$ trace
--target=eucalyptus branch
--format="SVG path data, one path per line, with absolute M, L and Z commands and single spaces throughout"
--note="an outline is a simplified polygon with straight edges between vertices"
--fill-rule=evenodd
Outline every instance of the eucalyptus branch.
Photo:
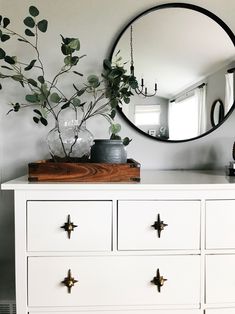
M 17 60 L 17 64 L 22 64 L 20 65 L 28 66 L 29 64 L 22 62 L 21 62 Z M 39 66 L 34 65 L 33 68 L 34 68 L 43 69 L 41 68 L 43 67 Z
M 40 57 L 40 54 L 38 48 L 38 28 L 36 24 L 35 30 L 36 29 L 35 33 L 36 39 L 36 44 L 35 49 L 37 54 L 37 58 L 41 66 L 41 68 L 43 76 L 44 78 L 45 74 L 44 67 Z
M 64 56 L 64 64 L 55 73 L 52 80 L 48 81 L 45 77 L 45 67 L 42 62 L 41 55 L 39 48 L 40 32 L 46 32 L 48 24 L 47 20 L 41 18 L 38 23 L 36 18 L 39 14 L 39 10 L 34 6 L 29 6 L 29 15 L 23 21 L 27 27 L 25 31 L 25 36 L 34 36 L 34 40 L 30 40 L 16 32 L 12 31 L 8 26 L 11 21 L 7 18 L 3 18 L 0 26 L 3 29 L 0 36 L 2 41 L 7 41 L 11 36 L 16 36 L 19 41 L 24 42 L 34 49 L 34 59 L 28 63 L 23 60 L 17 61 L 14 56 L 8 56 L 4 49 L 0 48 L 0 59 L 10 65 L 4 67 L 13 72 L 8 75 L 8 71 L 0 72 L 0 79 L 12 78 L 14 80 L 19 82 L 25 89 L 31 92 L 24 97 L 29 104 L 12 103 L 13 108 L 9 112 L 15 112 L 28 107 L 40 109 L 34 109 L 34 115 L 33 119 L 35 123 L 39 122 L 46 126 L 48 124 L 47 117 L 51 114 L 56 124 L 58 133 L 57 138 L 61 148 L 61 152 L 67 162 L 72 155 L 75 147 L 79 142 L 78 139 L 79 130 L 84 122 L 91 118 L 99 115 L 108 121 L 112 126 L 112 134 L 117 135 L 120 130 L 120 124 L 113 124 L 116 111 L 116 105 L 123 100 L 128 103 L 131 93 L 131 88 L 135 90 L 137 82 L 133 76 L 128 77 L 124 68 L 116 63 L 114 65 L 108 60 L 104 60 L 104 69 L 100 79 L 97 75 L 91 75 L 87 77 L 87 82 L 82 84 L 82 88 L 78 88 L 73 84 L 75 91 L 68 97 L 58 84 L 62 76 L 72 72 L 71 69 L 75 67 L 82 56 L 78 57 L 77 53 L 80 49 L 80 41 L 76 38 L 68 38 L 61 35 L 62 41 L 61 50 Z M 63 112 L 69 108 L 72 108 L 72 113 L 75 120 L 79 120 L 79 125 L 73 125 L 74 129 L 74 138 L 69 145 L 65 144 L 62 134 L 62 129 L 60 123 L 60 118 Z M 41 75 L 36 78 L 25 72 L 31 70 L 35 71 L 35 77 L 38 71 Z M 83 102 L 81 97 L 83 94 L 91 98 L 90 102 Z M 81 73 L 74 71 L 75 74 L 83 76 Z M 50 148 L 51 153 L 54 150 Z
M 58 77 L 65 73 L 69 72 L 69 70 L 73 67 L 71 66 L 70 65 L 69 69 L 65 70 L 59 70 L 61 71 L 57 74 L 55 76 L 52 81 L 51 85 L 49 89 L 49 92 L 52 91 L 50 90 L 56 86 L 55 83 L 57 81 Z
M 67 101 L 67 98 L 63 92 L 55 85 L 52 87 L 54 88 L 65 98 L 66 98 Z M 51 82 L 47 80 L 46 82 L 50 84 L 51 87 L 52 83 Z
M 7 28 L 4 28 L 1 26 L 2 29 L 5 29 L 9 31 L 11 35 L 16 36 L 17 36 L 25 42 L 29 44 L 30 45 L 35 49 L 35 46 L 23 36 L 16 32 L 6 27 Z

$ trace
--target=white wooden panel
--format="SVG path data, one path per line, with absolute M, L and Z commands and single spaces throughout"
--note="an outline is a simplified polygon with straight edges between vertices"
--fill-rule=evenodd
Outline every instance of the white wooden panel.
M 97 310 L 99 311 L 94 311 L 76 312 L 71 311 L 67 312 L 63 312 L 57 311 L 56 314 L 201 314 L 204 312 L 197 310 L 148 310 L 140 311 L 142 310 L 135 311 L 131 310 L 119 311 L 101 311 Z M 54 314 L 54 312 L 36 312 L 32 311 L 34 312 L 29 312 L 29 314 Z M 223 314 L 234 314 L 234 311 L 233 313 L 228 312 L 230 313 L 220 313 Z M 212 313 L 210 312 L 210 314 L 214 314 Z
M 112 201 L 29 201 L 27 207 L 27 222 L 28 234 L 27 238 L 28 244 L 28 251 L 100 251 L 111 250 L 112 211 Z M 69 214 L 71 217 L 71 221 L 77 226 L 71 233 L 71 237 L 69 240 L 67 233 L 62 227 L 67 220 Z
M 224 249 L 235 248 L 235 200 L 216 200 L 212 201 L 207 201 L 206 204 L 206 248 L 211 249 L 215 249 L 219 248 Z
M 199 249 L 200 245 L 200 201 L 120 201 L 118 204 L 118 250 L 131 250 L 178 249 Z M 160 218 L 168 225 L 161 233 L 161 237 L 159 238 L 156 230 L 152 226 L 157 219 L 158 214 L 160 214 Z
M 235 314 L 235 308 L 233 309 L 209 309 L 205 311 L 205 314 Z
M 199 307 L 200 289 L 200 260 L 199 256 L 153 256 L 146 257 L 142 256 L 110 256 L 108 257 L 83 257 L 71 258 L 67 257 L 49 258 L 30 257 L 28 264 L 28 276 L 29 306 L 89 306 L 112 305 L 162 305 L 166 304 L 177 305 L 192 305 L 192 307 Z M 71 295 L 67 292 L 67 288 L 61 283 L 67 275 L 68 269 L 71 269 L 72 275 L 79 281 L 72 289 Z M 161 293 L 157 292 L 157 287 L 150 282 L 155 277 L 157 268 L 160 269 L 161 275 L 168 279 L 162 289 Z
M 208 304 L 231 303 L 235 303 L 235 255 L 210 255 L 206 257 L 206 303 Z

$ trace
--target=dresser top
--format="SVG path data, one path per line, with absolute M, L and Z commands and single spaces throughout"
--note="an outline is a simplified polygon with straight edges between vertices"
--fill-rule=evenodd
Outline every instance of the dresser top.
M 157 170 L 143 170 L 141 173 L 141 181 L 136 183 L 115 182 L 109 183 L 74 182 L 28 182 L 27 176 L 20 177 L 2 184 L 1 187 L 2 190 L 71 190 L 81 190 L 92 189 L 97 190 L 101 189 L 112 190 L 118 189 L 133 190 L 162 189 L 215 189 L 235 189 L 235 177 L 230 177 L 226 176 L 224 171 L 186 170 L 176 170 L 172 171 L 164 170 L 159 171 Z

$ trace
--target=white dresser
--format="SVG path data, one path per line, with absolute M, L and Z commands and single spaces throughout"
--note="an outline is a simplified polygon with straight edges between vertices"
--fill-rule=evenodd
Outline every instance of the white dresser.
M 28 183 L 26 176 L 3 184 L 2 189 L 15 191 L 16 282 L 17 314 L 163 314 L 235 314 L 235 179 L 225 177 L 223 173 L 196 171 L 142 171 L 141 182 L 132 184 L 118 183 L 109 184 L 71 183 Z

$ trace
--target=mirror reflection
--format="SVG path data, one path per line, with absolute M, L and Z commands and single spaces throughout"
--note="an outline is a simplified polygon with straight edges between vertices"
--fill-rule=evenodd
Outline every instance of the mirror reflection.
M 145 133 L 157 139 L 172 141 L 182 141 L 192 139 L 202 135 L 213 129 L 210 116 L 212 105 L 216 99 L 221 99 L 224 105 L 224 116 L 228 113 L 234 102 L 234 95 L 235 83 L 234 77 L 235 59 L 234 40 L 217 22 L 207 15 L 193 9 L 181 7 L 165 7 L 161 9 L 154 10 L 142 15 L 127 27 L 117 42 L 112 55 L 112 61 L 115 61 L 115 56 L 119 50 L 123 60 L 127 61 L 126 66 L 127 70 L 132 72 L 137 78 L 139 83 L 139 90 L 132 98 L 130 103 L 123 105 L 122 112 L 132 124 Z
M 224 118 L 224 107 L 223 103 L 220 99 L 216 99 L 213 104 L 212 103 L 211 112 L 210 118 L 211 116 L 211 122 L 212 126 L 215 126 L 221 122 Z

